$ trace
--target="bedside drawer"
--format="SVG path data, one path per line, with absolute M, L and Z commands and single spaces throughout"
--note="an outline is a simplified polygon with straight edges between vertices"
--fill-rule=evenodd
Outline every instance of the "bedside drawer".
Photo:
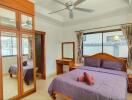
M 130 84 L 132 84 L 132 79 L 128 79 Z

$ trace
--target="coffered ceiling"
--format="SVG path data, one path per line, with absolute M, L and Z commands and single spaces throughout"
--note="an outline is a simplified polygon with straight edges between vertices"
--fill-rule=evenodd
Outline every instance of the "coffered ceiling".
M 47 14 L 50 12 L 58 10 L 65 8 L 65 6 L 61 5 L 53 0 L 35 0 L 36 9 L 38 9 L 39 13 L 41 12 L 42 14 L 59 20 L 64 22 L 71 21 L 79 20 L 83 19 L 90 18 L 97 16 L 106 14 L 114 12 L 114 14 L 117 10 L 117 12 L 121 12 L 122 10 L 127 12 L 129 8 L 130 10 L 131 8 L 130 9 L 131 1 L 132 0 L 87 0 L 82 3 L 79 5 L 78 6 L 78 7 L 85 8 L 94 9 L 94 12 L 92 13 L 82 12 L 74 10 L 74 18 L 72 19 L 69 18 L 68 10 L 66 10 L 53 14 Z M 60 0 L 60 1 L 65 3 L 69 1 L 69 0 Z M 71 1 L 75 2 L 77 0 L 71 0 Z M 41 7 L 41 11 L 40 9 Z

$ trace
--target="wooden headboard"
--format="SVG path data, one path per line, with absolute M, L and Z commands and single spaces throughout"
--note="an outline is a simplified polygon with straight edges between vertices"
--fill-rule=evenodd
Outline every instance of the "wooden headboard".
M 99 53 L 91 56 L 84 56 L 84 57 L 97 58 L 107 60 L 118 62 L 122 63 L 123 65 L 122 71 L 128 72 L 127 71 L 127 59 L 115 57 L 109 54 L 103 53 Z

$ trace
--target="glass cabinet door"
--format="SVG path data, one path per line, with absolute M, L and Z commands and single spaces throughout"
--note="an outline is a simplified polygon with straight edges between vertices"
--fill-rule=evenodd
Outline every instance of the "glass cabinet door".
M 32 30 L 32 17 L 25 15 L 22 14 L 21 17 L 21 28 L 24 29 L 28 30 Z
M 16 13 L 13 11 L 5 9 L 0 7 L 0 25 L 10 27 L 14 27 L 15 29 L 16 25 Z
M 22 59 L 23 59 L 22 62 L 23 76 L 23 92 L 29 91 L 30 90 L 34 88 L 34 70 L 33 55 L 33 45 L 32 47 L 33 43 L 32 39 L 33 41 L 33 36 L 31 35 L 26 34 L 22 34 L 22 56 L 23 54 Z
M 4 100 L 7 100 L 13 97 L 18 96 L 18 65 L 17 61 L 18 63 L 17 58 L 17 38 L 16 33 L 10 32 L 2 32 L 1 30 L 0 34 L 1 32 L 1 44 L 2 60 L 2 67 L 3 83 L 3 96 Z

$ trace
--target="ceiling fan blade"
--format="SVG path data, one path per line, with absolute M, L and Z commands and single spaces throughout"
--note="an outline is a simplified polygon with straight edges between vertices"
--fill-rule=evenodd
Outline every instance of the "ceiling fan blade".
M 76 7 L 73 9 L 86 12 L 92 13 L 90 12 L 94 12 L 94 10 L 93 9 L 89 9 Z
M 68 8 L 63 8 L 65 9 L 61 9 L 56 11 L 54 11 L 47 14 L 51 14 L 59 12 L 64 10 Z
M 62 2 L 58 0 L 53 0 L 56 2 L 65 6 L 65 3 Z
M 78 0 L 72 5 L 76 6 L 80 4 L 85 1 L 87 0 Z
M 69 10 L 69 18 L 73 19 L 72 18 L 74 17 L 73 12 L 73 10 Z

